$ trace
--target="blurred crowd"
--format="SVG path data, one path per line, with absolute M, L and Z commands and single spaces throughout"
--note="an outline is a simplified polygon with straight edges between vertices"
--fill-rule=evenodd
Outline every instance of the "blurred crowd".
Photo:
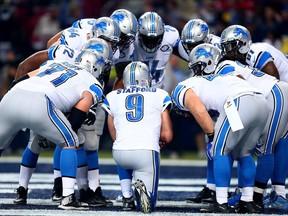
M 97 18 L 101 16 L 110 16 L 115 9 L 124 8 L 129 10 L 135 14 L 137 18 L 147 11 L 155 11 L 164 19 L 165 23 L 173 26 L 178 29 L 180 34 L 183 27 L 187 21 L 193 18 L 200 18 L 206 21 L 209 26 L 212 33 L 219 36 L 224 28 L 232 24 L 240 24 L 246 26 L 251 33 L 253 42 L 265 41 L 271 44 L 285 53 L 288 53 L 288 0 L 176 0 L 67 0 L 1 0 L 0 9 L 0 100 L 6 92 L 10 82 L 13 80 L 18 64 L 27 57 L 35 52 L 46 48 L 47 41 L 54 35 L 60 31 L 70 26 L 74 21 L 82 18 L 91 17 Z M 172 56 L 170 63 L 170 70 L 176 83 L 185 79 L 188 75 L 188 70 L 187 63 Z M 189 147 L 183 146 L 184 150 Z

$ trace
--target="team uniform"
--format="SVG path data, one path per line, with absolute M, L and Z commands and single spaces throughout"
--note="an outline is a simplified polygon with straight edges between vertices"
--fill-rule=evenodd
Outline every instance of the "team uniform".
M 60 44 L 63 44 L 68 46 L 72 48 L 77 50 L 81 50 L 88 39 L 88 34 L 89 34 L 86 30 L 82 29 L 74 28 L 71 27 L 64 30 L 60 37 Z
M 278 151 L 285 151 L 282 145 L 278 146 L 278 143 L 285 142 L 284 138 L 287 133 L 288 127 L 288 114 L 284 111 L 288 109 L 287 105 L 288 93 L 288 86 L 286 82 L 280 81 L 274 77 L 256 69 L 253 69 L 240 63 L 232 61 L 225 61 L 218 65 L 217 73 L 221 74 L 228 73 L 238 73 L 244 77 L 249 83 L 253 85 L 263 93 L 268 102 L 270 111 L 266 126 L 260 140 L 258 141 L 255 152 L 258 157 L 257 169 L 256 170 L 255 182 L 256 192 L 260 192 L 263 196 L 264 190 L 256 186 L 260 185 L 267 185 L 268 181 L 272 176 L 275 168 L 282 173 L 282 172 L 286 173 L 287 168 L 282 166 L 274 168 L 274 160 L 281 164 L 286 164 L 286 157 L 277 157 L 276 159 L 274 152 L 278 147 Z M 240 186 L 241 188 L 241 181 L 239 181 Z M 285 178 L 281 181 L 285 182 Z
M 252 44 L 249 51 L 246 56 L 246 61 L 249 66 L 262 70 L 265 65 L 269 62 L 273 61 L 279 73 L 280 79 L 280 80 L 288 83 L 288 75 L 287 71 L 288 65 L 288 60 L 284 54 L 282 52 L 271 45 L 267 43 L 261 42 L 257 43 L 252 43 Z
M 152 53 L 149 53 L 144 50 L 140 47 L 139 42 L 138 40 L 135 40 L 134 45 L 134 53 L 133 60 L 136 61 L 141 61 L 145 63 L 149 68 L 152 76 L 152 86 L 155 87 L 159 88 L 166 89 L 165 85 L 164 87 L 165 68 L 169 60 L 170 56 L 173 52 L 173 49 L 179 49 L 180 40 L 179 35 L 177 29 L 171 26 L 167 25 L 165 25 L 165 30 L 163 39 L 161 44 L 159 48 L 156 52 Z M 188 59 L 187 55 L 186 55 L 182 57 Z M 179 53 L 185 53 L 180 51 Z
M 207 111 L 212 110 L 217 110 L 220 114 L 215 125 L 215 133 L 210 152 L 213 159 L 214 167 L 214 175 L 216 187 L 216 198 L 217 202 L 213 206 L 215 212 L 219 211 L 219 205 L 224 205 L 223 209 L 227 208 L 227 203 L 228 189 L 231 177 L 231 172 L 230 155 L 233 155 L 233 158 L 238 160 L 241 165 L 241 175 L 244 180 L 243 191 L 247 203 L 252 201 L 254 174 L 255 176 L 255 165 L 250 152 L 253 150 L 265 126 L 268 115 L 268 107 L 267 102 L 263 95 L 254 87 L 245 81 L 233 76 L 227 75 L 223 76 L 219 75 L 208 75 L 202 76 L 192 77 L 178 84 L 174 90 L 172 96 L 173 101 L 178 108 L 184 110 L 188 110 L 184 105 L 184 99 L 185 93 L 190 87 L 201 100 Z
M 271 179 L 272 183 L 272 193 L 266 197 L 266 201 L 265 208 L 280 208 L 286 210 L 288 209 L 288 204 L 286 200 L 285 183 L 286 179 L 287 167 L 288 160 L 286 156 L 288 151 L 287 144 L 287 137 L 288 133 L 286 133 L 284 139 L 281 139 L 277 145 L 274 153 L 276 158 L 281 158 L 286 161 L 276 160 L 274 162 L 274 171 L 273 175 Z M 246 56 L 246 63 L 251 66 L 261 70 L 269 62 L 273 61 L 278 71 L 279 75 L 279 79 L 287 83 L 288 81 L 288 72 L 287 74 L 288 61 L 286 57 L 282 52 L 271 45 L 263 42 L 253 43 L 252 44 Z
M 9 142 L 6 141 L 12 134 L 23 128 L 28 128 L 32 130 L 36 133 L 46 138 L 62 148 L 61 161 L 62 165 L 68 168 L 61 168 L 61 172 L 64 179 L 63 195 L 66 196 L 70 193 L 74 193 L 74 187 L 76 175 L 77 158 L 75 150 L 66 147 L 77 147 L 79 144 L 78 137 L 72 129 L 70 124 L 65 116 L 80 99 L 84 91 L 88 91 L 93 95 L 94 103 L 98 103 L 103 94 L 102 88 L 100 84 L 92 74 L 81 68 L 65 62 L 49 61 L 39 68 L 39 72 L 36 76 L 21 82 L 14 86 L 5 96 L 1 102 L 0 108 L 6 116 L 1 116 L 1 124 L 2 129 L 0 135 L 2 150 L 6 148 Z M 68 186 L 69 192 L 65 185 L 69 180 Z M 59 208 L 66 208 L 60 205 Z M 10 119 L 18 119 L 13 121 Z M 14 111 L 15 113 L 11 116 Z
M 220 37 L 216 35 L 212 34 L 209 34 L 207 43 L 214 45 L 216 47 L 221 51 L 222 51 L 220 40 Z
M 91 32 L 93 28 L 96 23 L 96 20 L 98 19 L 92 18 L 82 18 L 84 19 L 80 19 L 76 21 L 72 24 L 72 27 L 75 28 L 83 29 L 89 33 L 90 33 L 90 30 Z
M 113 146 L 113 156 L 116 162 L 122 169 L 133 170 L 133 175 L 135 179 L 141 179 L 145 184 L 151 196 L 153 209 L 156 207 L 157 193 L 159 179 L 160 157 L 160 149 L 159 144 L 161 125 L 161 114 L 171 103 L 171 99 L 167 92 L 161 89 L 156 88 L 140 87 L 132 86 L 125 89 L 120 89 L 110 92 L 106 97 L 102 106 L 113 118 L 117 136 Z

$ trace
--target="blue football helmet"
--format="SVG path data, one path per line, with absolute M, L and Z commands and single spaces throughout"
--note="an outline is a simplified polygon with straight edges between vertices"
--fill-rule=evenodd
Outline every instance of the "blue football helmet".
M 103 56 L 101 54 L 90 49 L 84 49 L 82 50 L 81 50 L 75 60 L 75 65 L 84 69 L 91 73 L 95 78 L 98 78 L 103 71 L 103 70 L 105 66 L 105 60 Z
M 201 19 L 192 19 L 187 22 L 183 28 L 182 32 L 181 33 L 181 40 L 185 49 L 186 49 L 187 53 L 190 53 L 193 48 L 198 45 L 203 43 L 207 43 L 209 39 L 208 37 L 209 35 L 209 28 L 206 22 Z
M 137 21 L 137 20 L 134 14 L 129 11 L 125 9 L 117 9 L 119 10 L 115 10 L 110 17 L 118 23 L 121 31 L 120 40 L 118 43 L 118 45 L 119 49 L 124 50 L 129 47 L 129 45 L 133 43 L 135 40 L 136 35 L 138 26 Z
M 241 55 L 247 54 L 249 50 L 252 43 L 250 32 L 243 26 L 239 25 L 232 25 L 223 30 L 223 31 L 221 35 L 221 46 L 224 53 L 225 54 L 230 53 L 239 54 L 243 54 Z
M 213 74 L 221 57 L 221 54 L 218 48 L 211 44 L 205 43 L 203 44 L 197 45 L 190 53 L 189 58 L 189 62 L 188 66 L 191 71 L 191 76 L 197 75 L 202 75 Z
M 132 62 L 125 67 L 123 74 L 123 83 L 125 88 L 129 87 L 130 86 L 135 86 L 150 87 L 150 83 L 151 79 L 148 66 L 146 64 L 139 61 L 134 61 L 136 62 Z
M 99 18 L 98 18 L 92 30 L 92 37 L 96 37 L 101 38 L 109 42 L 111 45 L 113 52 L 114 53 L 117 49 L 117 44 L 119 41 L 121 32 L 118 23 L 114 20 L 109 17 L 101 17 Z
M 162 19 L 157 13 L 153 12 L 145 12 L 138 20 L 138 38 L 140 47 L 145 51 L 149 53 L 152 53 L 156 52 L 159 48 L 162 42 L 164 35 L 165 29 L 165 27 L 164 23 Z

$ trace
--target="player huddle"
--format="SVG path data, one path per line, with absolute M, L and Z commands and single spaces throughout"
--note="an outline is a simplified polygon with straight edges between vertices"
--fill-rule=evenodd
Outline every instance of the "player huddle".
M 173 139 L 173 128 L 169 113 L 173 107 L 182 116 L 189 112 L 201 127 L 206 135 L 207 145 L 207 183 L 203 190 L 195 197 L 187 198 L 188 202 L 208 202 L 212 204 L 200 210 L 204 212 L 243 213 L 263 213 L 265 208 L 288 211 L 285 189 L 285 182 L 287 174 L 288 142 L 287 138 L 288 122 L 287 102 L 288 98 L 288 77 L 286 71 L 288 67 L 288 61 L 283 53 L 267 43 L 252 43 L 250 32 L 243 26 L 235 25 L 227 27 L 219 37 L 209 33 L 209 28 L 205 21 L 196 18 L 187 22 L 180 35 L 174 27 L 165 24 L 160 16 L 155 12 L 146 12 L 138 19 L 128 10 L 120 9 L 113 12 L 110 17 L 90 18 L 78 20 L 71 27 L 60 32 L 48 41 L 47 50 L 40 51 L 24 60 L 18 67 L 16 77 L 9 90 L 0 103 L 0 153 L 6 148 L 15 134 L 23 128 L 30 128 L 30 141 L 22 156 L 19 185 L 14 203 L 26 205 L 29 181 L 37 164 L 40 152 L 52 142 L 57 145 L 54 152 L 54 183 L 52 200 L 61 204 L 57 208 L 68 210 L 73 209 L 85 209 L 98 206 L 112 206 L 113 202 L 103 196 L 99 179 L 99 164 L 98 157 L 99 141 L 103 131 L 106 111 L 109 132 L 113 141 L 113 157 L 117 165 L 121 188 L 121 200 L 124 211 L 139 210 L 147 214 L 156 209 L 157 195 L 160 170 L 160 149 Z M 191 74 L 190 78 L 179 83 L 172 92 L 166 92 L 168 88 L 165 84 L 165 68 L 172 53 L 187 61 Z M 233 161 L 237 161 L 238 169 L 238 192 L 229 197 L 229 188 Z M 105 92 L 112 66 L 116 69 L 117 77 L 111 92 Z M 270 194 L 263 196 L 270 178 L 272 183 L 272 190 Z M 75 195 L 74 187 L 77 182 L 79 196 Z M 257 166 L 255 166 L 253 155 L 257 155 Z M 214 116 L 209 115 L 213 109 Z

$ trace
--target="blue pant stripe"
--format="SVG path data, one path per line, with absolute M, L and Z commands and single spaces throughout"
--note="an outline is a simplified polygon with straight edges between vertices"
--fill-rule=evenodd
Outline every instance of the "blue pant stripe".
M 265 154 L 271 154 L 273 150 L 273 145 L 275 145 L 275 140 L 279 124 L 281 119 L 281 115 L 283 111 L 283 105 L 284 101 L 283 100 L 283 96 L 281 91 L 277 85 L 274 85 L 274 86 L 272 90 L 272 95 L 273 93 L 275 107 L 272 118 L 270 123 L 268 136 L 267 139 L 265 150 Z
M 71 146 L 75 146 L 75 142 L 73 134 L 71 132 L 67 126 L 57 114 L 54 110 L 53 107 L 53 105 L 49 98 L 47 96 L 47 102 L 48 102 L 47 106 L 49 117 L 54 124 L 58 129 L 60 133 L 61 133 L 64 138 L 66 142 L 66 145 Z

